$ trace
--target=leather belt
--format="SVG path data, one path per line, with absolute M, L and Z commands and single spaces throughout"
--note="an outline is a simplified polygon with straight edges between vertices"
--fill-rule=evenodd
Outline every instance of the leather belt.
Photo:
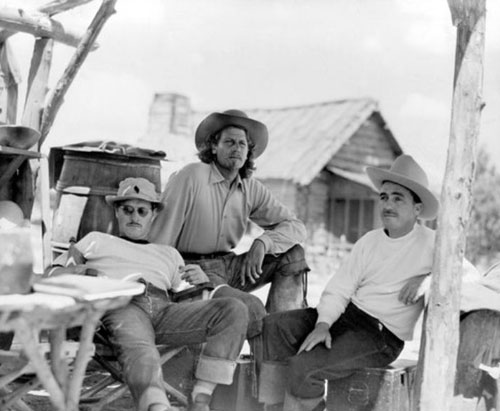
M 205 254 L 201 254 L 185 252 L 180 253 L 184 260 L 201 260 L 216 259 L 221 258 L 229 254 L 231 254 L 231 252 L 218 252 Z

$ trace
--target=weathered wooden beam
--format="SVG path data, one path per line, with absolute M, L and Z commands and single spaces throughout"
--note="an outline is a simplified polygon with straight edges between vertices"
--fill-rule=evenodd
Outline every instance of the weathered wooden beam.
M 48 89 L 48 82 L 51 65 L 54 39 L 42 38 L 36 40 L 32 57 L 28 81 L 25 104 L 21 124 L 32 128 L 39 131 L 41 124 L 41 118 L 45 100 Z
M 448 0 L 453 20 L 457 27 L 457 36 L 451 121 L 448 154 L 444 181 L 441 196 L 441 207 L 438 218 L 438 228 L 434 258 L 432 282 L 422 342 L 424 346 L 419 366 L 423 367 L 421 380 L 417 382 L 416 406 L 419 411 L 449 411 L 458 409 L 454 404 L 453 394 L 459 337 L 459 310 L 462 267 L 462 260 L 464 256 L 465 236 L 471 205 L 471 188 L 474 175 L 477 141 L 480 125 L 480 115 L 483 104 L 482 97 L 486 0 Z
M 50 2 L 37 8 L 37 11 L 46 14 L 50 16 L 69 10 L 74 8 L 88 3 L 94 0 L 54 0 Z M 3 29 L 4 30 L 0 29 L 0 43 L 4 42 L 7 38 L 15 34 L 17 32 Z
M 39 143 L 40 148 L 48 134 L 59 109 L 64 100 L 64 96 L 86 58 L 92 46 L 108 18 L 115 13 L 114 5 L 115 7 L 116 0 L 103 0 L 101 5 L 90 25 L 87 31 L 83 37 L 65 71 L 50 95 L 42 116 L 41 133 L 41 138 Z
M 67 45 L 76 47 L 80 41 L 80 35 L 74 32 L 70 29 L 63 26 L 63 24 L 55 20 L 40 12 L 5 6 L 0 7 L 0 27 L 13 32 L 23 32 L 34 35 L 36 37 L 48 37 Z
M 17 71 L 16 63 L 14 61 L 9 43 L 7 41 L 0 44 L 0 71 L 3 76 L 3 80 L 6 87 L 7 95 L 6 108 L 5 106 L 6 113 L 0 117 L 4 119 L 6 124 L 15 124 L 17 119 L 18 89 L 18 84 L 21 80 L 20 75 Z
M 37 10 L 43 13 L 47 14 L 51 16 L 83 5 L 94 0 L 53 0 L 37 8 Z

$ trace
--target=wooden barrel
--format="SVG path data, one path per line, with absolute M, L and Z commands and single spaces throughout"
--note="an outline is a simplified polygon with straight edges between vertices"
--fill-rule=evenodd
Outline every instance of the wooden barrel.
M 119 182 L 128 177 L 142 177 L 148 179 L 154 184 L 157 191 L 161 193 L 160 159 L 146 156 L 134 156 L 103 151 L 75 148 L 64 149 L 62 166 L 55 186 L 57 192 L 53 223 L 53 247 L 55 251 L 67 248 L 70 238 L 74 237 L 78 240 L 91 231 L 96 231 L 117 234 L 117 226 L 112 207 L 105 202 L 105 195 L 116 195 Z

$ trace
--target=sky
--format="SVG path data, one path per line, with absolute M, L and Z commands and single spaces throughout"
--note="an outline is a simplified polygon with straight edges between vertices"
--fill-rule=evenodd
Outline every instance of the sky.
M 446 0 L 212 0 L 117 0 L 115 14 L 108 20 L 98 40 L 99 48 L 90 54 L 67 93 L 44 148 L 87 140 L 114 140 L 133 144 L 146 132 L 149 107 L 156 92 L 175 92 L 189 96 L 193 109 L 221 111 L 231 108 L 277 108 L 349 98 L 370 97 L 378 101 L 382 115 L 405 152 L 412 155 L 434 176 L 442 173 L 445 165 L 449 135 L 456 32 Z M 486 104 L 482 114 L 479 144 L 488 150 L 496 164 L 500 166 L 500 0 L 487 0 L 483 98 Z M 54 17 L 83 33 L 101 2 L 95 0 L 89 4 Z M 33 43 L 31 35 L 17 34 L 11 38 L 14 52 L 26 80 Z M 74 51 L 71 47 L 57 44 L 55 48 L 49 86 L 55 85 Z M 36 0 L 4 0 L 12 4 L 37 4 Z

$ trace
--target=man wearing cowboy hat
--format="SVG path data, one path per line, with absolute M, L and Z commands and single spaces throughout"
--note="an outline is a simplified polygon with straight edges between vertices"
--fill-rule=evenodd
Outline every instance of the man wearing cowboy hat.
M 110 333 L 113 344 L 117 347 L 118 359 L 122 366 L 125 381 L 129 387 L 138 411 L 167 411 L 172 410 L 164 390 L 160 355 L 155 344 L 163 344 L 173 347 L 189 344 L 203 344 L 203 348 L 196 370 L 196 377 L 189 411 L 209 411 L 209 404 L 212 392 L 217 384 L 231 384 L 237 358 L 244 342 L 248 323 L 248 310 L 244 304 L 232 298 L 205 300 L 176 304 L 169 299 L 168 290 L 175 290 L 186 276 L 200 278 L 188 280 L 194 285 L 206 279 L 198 266 L 186 265 L 178 252 L 172 247 L 148 242 L 147 237 L 158 210 L 162 205 L 152 183 L 145 178 L 127 178 L 120 183 L 117 196 L 106 196 L 106 201 L 114 207 L 119 229 L 119 237 L 99 232 L 91 232 L 74 245 L 85 261 L 85 266 L 111 278 L 141 281 L 147 286 L 143 295 L 134 297 L 127 306 L 106 313 L 102 320 L 103 324 Z M 65 265 L 67 254 L 59 257 L 55 264 Z M 68 267 L 59 269 L 68 272 Z
M 303 307 L 302 277 L 309 269 L 305 261 L 304 251 L 299 244 L 306 239 L 305 226 L 293 213 L 277 200 L 265 186 L 251 176 L 254 169 L 254 160 L 265 151 L 268 140 L 268 131 L 264 124 L 248 117 L 243 111 L 229 110 L 222 113 L 212 113 L 199 124 L 195 134 L 195 142 L 201 162 L 190 164 L 171 176 L 165 188 L 162 201 L 169 206 L 167 211 L 160 213 L 153 229 L 152 241 L 170 245 L 178 249 L 186 261 L 200 265 L 216 288 L 213 297 L 236 297 L 245 303 L 249 309 L 250 321 L 247 337 L 251 338 L 261 333 L 262 318 L 267 314 L 263 304 L 257 297 L 248 293 L 268 282 L 272 282 L 271 293 L 280 288 L 287 291 L 294 308 Z M 255 239 L 247 253 L 238 255 L 232 252 L 244 235 L 251 221 L 265 230 Z M 284 307 L 270 307 L 271 312 Z M 280 287 L 275 286 L 279 281 Z
M 426 174 L 410 155 L 402 155 L 395 160 L 390 170 L 368 167 L 367 174 L 379 192 L 380 213 L 383 227 L 369 232 L 356 242 L 351 252 L 327 285 L 316 308 L 272 314 L 264 320 L 264 362 L 261 367 L 260 398 L 271 409 L 291 411 L 323 410 L 324 381 L 342 378 L 361 368 L 386 366 L 398 357 L 406 340 L 411 340 L 415 324 L 424 306 L 421 285 L 432 269 L 435 232 L 416 221 L 435 219 L 439 205 L 438 200 L 429 189 Z

